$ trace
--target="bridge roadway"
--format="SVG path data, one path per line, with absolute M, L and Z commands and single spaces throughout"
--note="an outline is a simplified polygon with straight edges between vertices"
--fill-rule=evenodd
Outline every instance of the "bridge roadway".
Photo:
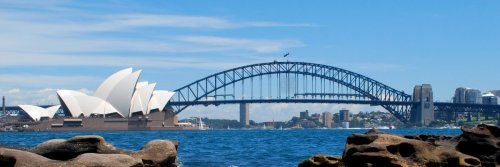
M 184 106 L 185 105 L 191 106 L 194 105 L 202 105 L 206 106 L 213 105 L 217 106 L 223 104 L 260 103 L 313 103 L 336 104 L 350 104 L 369 105 L 373 106 L 390 105 L 404 105 L 415 106 L 421 104 L 418 102 L 408 102 L 386 101 L 376 101 L 366 100 L 362 101 L 358 100 L 331 100 L 309 99 L 269 99 L 265 100 L 259 99 L 245 99 L 241 100 L 212 100 L 204 101 L 182 102 L 171 102 L 168 104 L 173 106 L 178 105 Z M 435 111 L 440 112 L 470 112 L 477 113 L 475 112 L 488 113 L 500 113 L 500 105 L 474 104 L 457 103 L 441 102 L 434 102 Z
M 177 102 L 169 102 L 169 105 L 173 106 L 180 105 L 184 106 L 185 105 L 206 105 L 204 106 L 213 105 L 229 104 L 252 103 L 318 103 L 341 104 L 354 104 L 377 105 L 413 105 L 415 102 L 409 102 L 387 101 L 381 101 L 359 100 L 340 100 L 318 99 L 243 99 L 241 100 L 217 100 L 199 101 L 185 102 L 187 101 Z

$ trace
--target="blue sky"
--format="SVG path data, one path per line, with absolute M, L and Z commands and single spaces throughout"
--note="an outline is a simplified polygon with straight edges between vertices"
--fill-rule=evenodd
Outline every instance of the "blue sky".
M 449 1 L 253 1 L 123 1 L 90 1 L 50 0 L 46 1 L 0 1 L 0 94 L 7 96 L 9 105 L 58 103 L 55 93 L 56 89 L 75 89 L 90 93 L 94 91 L 102 80 L 110 74 L 127 66 L 144 70 L 140 80 L 157 82 L 157 89 L 174 90 L 195 80 L 219 71 L 248 64 L 279 60 L 284 53 L 291 52 L 289 60 L 319 63 L 347 69 L 378 80 L 396 89 L 411 93 L 414 85 L 428 83 L 433 85 L 436 100 L 449 101 L 453 95 L 454 89 L 461 86 L 476 88 L 486 91 L 500 88 L 500 77 L 496 77 L 500 57 L 500 2 L 459 0 Z M 252 119 L 265 122 L 270 117 L 258 117 L 272 110 L 274 120 L 286 120 L 292 115 L 297 115 L 300 110 L 309 109 L 315 112 L 334 111 L 340 108 L 349 108 L 353 110 L 373 110 L 364 106 L 310 104 L 304 105 L 279 104 L 275 105 L 251 105 Z M 196 107 L 182 113 L 180 117 L 199 116 L 237 119 L 237 106 L 218 107 Z

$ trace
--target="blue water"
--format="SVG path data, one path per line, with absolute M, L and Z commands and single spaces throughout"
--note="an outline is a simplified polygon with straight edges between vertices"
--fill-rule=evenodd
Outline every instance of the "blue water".
M 8 132 L 0 133 L 0 144 L 6 145 L 25 146 L 34 146 L 46 140 L 60 138 L 69 138 L 78 135 L 98 135 L 102 136 L 110 143 L 117 147 L 132 150 L 138 150 L 147 142 L 154 139 L 174 139 L 180 141 L 178 152 L 178 157 L 184 167 L 219 166 L 237 166 L 241 167 L 252 166 L 295 166 L 303 160 L 315 154 L 341 155 L 345 144 L 346 137 L 353 133 L 364 133 L 368 130 L 348 130 L 330 129 L 326 130 L 314 129 L 306 130 L 218 130 L 196 131 L 110 131 L 88 132 Z M 406 135 L 430 134 L 437 135 L 458 135 L 462 132 L 458 129 L 395 129 L 393 130 L 383 130 L 392 133 Z

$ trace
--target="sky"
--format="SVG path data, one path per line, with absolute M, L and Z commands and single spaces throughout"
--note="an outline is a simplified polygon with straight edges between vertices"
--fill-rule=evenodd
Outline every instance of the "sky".
M 77 90 L 91 94 L 108 75 L 127 67 L 143 70 L 140 80 L 157 82 L 157 89 L 174 90 L 199 79 L 220 71 L 245 65 L 274 61 L 289 52 L 288 60 L 317 63 L 343 68 L 375 79 L 396 89 L 411 93 L 415 85 L 427 83 L 433 86 L 435 101 L 450 101 L 456 88 L 461 86 L 475 88 L 484 92 L 500 88 L 500 79 L 497 75 L 500 58 L 500 1 L 488 1 L 452 0 L 446 1 L 369 1 L 355 0 L 345 1 L 299 0 L 275 1 L 243 1 L 221 0 L 166 1 L 162 0 L 138 1 L 93 0 L 87 1 L 59 0 L 46 0 L 8 1 L 0 0 L 0 94 L 7 97 L 7 105 L 30 104 L 59 104 L 55 90 L 66 89 Z M 257 121 L 287 120 L 307 109 L 314 113 L 326 111 L 336 112 L 343 107 L 356 111 L 383 110 L 378 107 L 326 104 L 251 104 L 250 118 Z M 200 116 L 214 118 L 238 119 L 238 105 L 228 105 L 216 107 L 191 107 L 181 113 L 178 117 Z

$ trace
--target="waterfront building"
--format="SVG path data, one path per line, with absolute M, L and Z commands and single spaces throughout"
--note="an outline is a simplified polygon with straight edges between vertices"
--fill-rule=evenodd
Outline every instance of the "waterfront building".
M 331 128 L 332 126 L 333 120 L 333 116 L 331 112 L 323 112 L 322 115 L 322 122 L 324 127 Z
M 339 119 L 340 117 L 339 121 L 342 122 L 349 122 L 349 110 L 345 109 L 343 109 L 339 111 Z
M 321 114 L 317 113 L 313 113 L 315 114 L 311 114 L 311 117 L 310 115 L 309 120 L 320 122 L 321 120 Z
M 466 95 L 467 88 L 463 87 L 460 87 L 455 90 L 455 94 L 453 100 L 454 103 L 465 103 Z
M 482 98 L 481 91 L 477 89 L 468 88 L 462 87 L 460 87 L 455 90 L 455 94 L 453 98 L 453 102 L 456 103 L 478 104 L 481 104 L 482 102 Z
M 302 120 L 310 118 L 309 117 L 309 113 L 307 109 L 306 111 L 300 112 L 300 119 Z
M 465 103 L 470 104 L 481 104 L 482 102 L 482 98 L 481 91 L 477 89 L 467 89 L 465 95 Z
M 500 104 L 500 102 L 499 104 L 500 98 L 491 93 L 487 93 L 487 94 L 482 95 L 482 104 L 496 105 Z
M 240 122 L 243 126 L 248 127 L 250 126 L 249 113 L 249 104 L 247 103 L 240 103 Z
M 341 125 L 342 128 L 351 128 L 349 126 L 349 122 L 342 122 Z

